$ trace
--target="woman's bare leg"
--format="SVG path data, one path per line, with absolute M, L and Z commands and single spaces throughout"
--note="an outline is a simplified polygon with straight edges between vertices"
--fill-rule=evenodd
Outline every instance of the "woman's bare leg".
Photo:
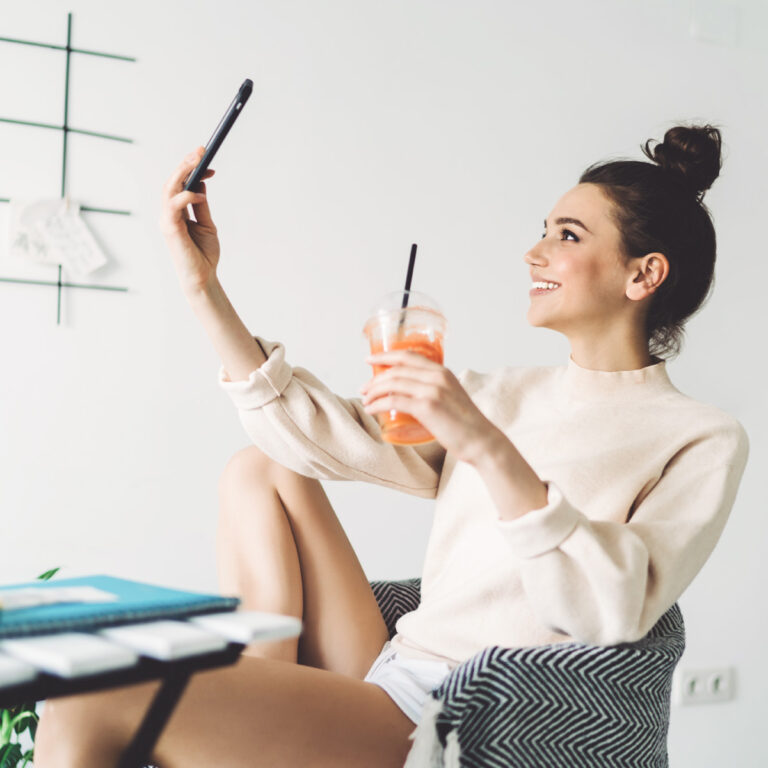
M 291 526 L 286 511 L 275 486 L 273 468 L 264 454 L 253 447 L 238 452 L 230 459 L 219 481 L 219 514 L 216 546 L 219 586 L 222 593 L 240 596 L 243 608 L 277 613 L 303 618 L 303 594 L 300 564 Z M 298 637 L 283 641 L 255 644 L 243 651 L 247 655 L 297 662 L 298 652 Z
M 220 483 L 220 513 L 217 548 L 220 587 L 223 593 L 240 595 L 244 607 L 295 616 L 304 620 L 301 638 L 251 646 L 246 653 L 260 657 L 293 661 L 362 679 L 379 653 L 389 634 L 364 571 L 319 481 L 302 476 L 274 462 L 253 445 L 235 454 L 223 472 Z
M 253 645 L 235 666 L 194 674 L 158 744 L 153 760 L 163 768 L 293 766 L 310 765 L 317 768 L 402 767 L 411 744 L 408 738 L 415 727 L 381 687 L 361 681 L 389 635 L 366 576 L 319 482 L 299 475 L 275 463 L 254 447 L 240 452 L 228 463 L 220 484 L 222 507 L 217 545 L 222 592 L 241 595 L 244 607 L 298 616 L 304 621 L 300 641 Z M 85 765 L 112 766 L 133 735 L 158 686 L 154 682 L 102 692 L 46 701 L 36 741 L 36 768 L 71 768 Z
M 261 768 L 294 768 L 305 765 L 314 768 L 402 768 L 411 744 L 408 738 L 415 727 L 380 687 L 330 671 L 243 655 L 235 666 L 194 674 L 158 744 L 152 761 L 163 768 Z M 35 768 L 115 767 L 120 754 L 133 735 L 158 685 L 154 682 L 107 691 L 47 701 L 36 737 Z

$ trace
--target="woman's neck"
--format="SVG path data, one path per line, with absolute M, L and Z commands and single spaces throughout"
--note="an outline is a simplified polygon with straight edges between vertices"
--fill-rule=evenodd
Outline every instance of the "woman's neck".
M 641 369 L 657 362 L 650 354 L 645 340 L 622 340 L 618 342 L 602 336 L 599 340 L 592 339 L 585 341 L 571 339 L 571 359 L 579 366 L 586 369 L 605 371 L 621 371 Z

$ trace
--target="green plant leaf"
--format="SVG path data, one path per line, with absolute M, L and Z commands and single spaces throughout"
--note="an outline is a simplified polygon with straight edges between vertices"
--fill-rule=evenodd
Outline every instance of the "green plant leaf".
M 17 768 L 18 764 L 22 757 L 22 750 L 20 744 L 8 744 L 5 746 L 0 748 L 0 768 Z
M 45 572 L 37 577 L 38 580 L 49 580 L 60 570 L 61 566 L 54 568 Z
M 16 733 L 20 734 L 29 727 L 29 716 L 37 718 L 35 711 L 35 702 L 30 703 L 26 703 L 10 709 L 13 726 Z M 20 717 L 23 713 L 26 717 L 21 719 Z
M 33 743 L 35 738 L 39 718 L 36 712 L 36 702 L 29 702 L 4 709 L 0 709 L 0 768 L 24 768 L 33 757 L 33 748 L 24 753 L 19 743 L 11 743 L 14 734 L 22 734 L 28 727 Z M 60 570 L 60 566 L 40 574 L 36 579 L 48 581 Z
M 11 725 L 14 732 L 18 734 L 22 733 L 28 726 L 29 720 L 37 717 L 34 711 L 23 711 L 16 715 L 11 721 Z
M 11 719 L 11 713 L 8 709 L 0 710 L 0 746 L 5 746 L 10 742 L 12 734 Z

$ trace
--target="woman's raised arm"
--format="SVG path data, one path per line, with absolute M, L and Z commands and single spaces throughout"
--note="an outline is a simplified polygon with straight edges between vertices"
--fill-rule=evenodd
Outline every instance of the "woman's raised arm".
M 204 182 L 199 193 L 183 190 L 184 181 L 202 156 L 202 146 L 179 164 L 164 186 L 160 226 L 172 256 L 183 292 L 222 361 L 221 382 L 238 407 L 245 429 L 255 444 L 279 463 L 305 475 L 325 479 L 353 479 L 376 483 L 423 497 L 435 497 L 446 450 L 436 442 L 414 447 L 389 445 L 382 440 L 376 419 L 365 411 L 360 400 L 339 397 L 306 370 L 286 364 L 282 345 L 263 341 L 264 346 L 248 331 L 227 297 L 215 274 L 221 250 L 207 200 Z M 192 206 L 194 221 L 187 214 L 188 205 Z M 208 170 L 203 178 L 211 177 L 213 170 Z
M 204 150 L 200 148 L 186 156 L 163 186 L 160 227 L 170 251 L 182 290 L 204 328 L 229 375 L 234 380 L 244 380 L 267 360 L 260 347 L 237 314 L 217 278 L 216 271 L 220 255 L 220 247 L 216 228 L 211 216 L 206 193 L 206 185 L 201 182 L 201 192 L 183 191 L 184 181 L 200 160 Z M 190 219 L 186 208 L 192 206 L 194 220 Z M 215 171 L 209 169 L 203 178 L 211 177 Z

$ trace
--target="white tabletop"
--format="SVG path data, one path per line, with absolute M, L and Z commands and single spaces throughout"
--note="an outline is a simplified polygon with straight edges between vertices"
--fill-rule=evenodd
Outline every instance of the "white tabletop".
M 221 650 L 231 642 L 242 644 L 299 636 L 303 625 L 298 618 L 263 612 L 247 611 L 233 611 L 191 617 L 187 620 L 163 620 L 122 625 L 91 632 L 66 632 L 10 639 L 0 641 L 0 688 L 31 681 L 40 671 L 66 678 L 73 678 L 134 666 L 142 656 L 169 661 Z

